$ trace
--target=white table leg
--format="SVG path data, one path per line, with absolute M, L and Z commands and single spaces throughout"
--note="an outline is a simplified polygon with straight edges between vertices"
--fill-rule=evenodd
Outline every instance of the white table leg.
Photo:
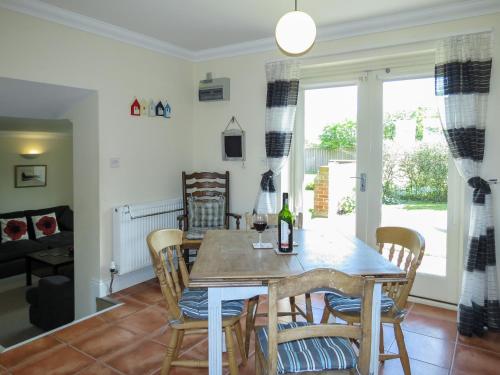
M 370 375 L 378 375 L 379 365 L 379 347 L 380 333 L 381 311 L 381 304 L 382 284 L 377 282 L 374 286 L 372 306 L 372 320 L 371 343 Z
M 208 335 L 209 347 L 208 345 L 209 353 L 209 375 L 222 375 L 222 319 L 221 308 L 222 288 L 208 288 Z

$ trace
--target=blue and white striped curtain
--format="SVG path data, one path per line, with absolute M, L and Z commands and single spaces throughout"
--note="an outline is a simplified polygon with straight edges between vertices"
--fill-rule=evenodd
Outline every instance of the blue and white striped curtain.
M 261 179 L 259 192 L 254 210 L 259 213 L 275 213 L 278 211 L 277 206 L 277 200 L 274 182 L 274 177 L 279 174 L 289 155 L 292 141 L 298 95 L 300 71 L 300 64 L 296 61 L 289 60 L 285 61 L 275 62 L 266 64 L 267 90 L 265 134 L 266 148 L 266 158 L 268 171 L 263 174 Z
M 489 91 L 492 60 L 490 51 L 491 47 L 490 33 L 479 33 L 448 38 L 439 42 L 436 56 L 435 77 L 436 96 L 440 98 L 440 113 L 444 132 L 453 159 L 461 175 L 473 190 L 468 242 L 458 314 L 458 330 L 461 335 L 482 335 L 486 329 L 500 329 L 500 311 L 496 263 L 492 199 L 489 183 L 479 176 L 484 153 L 486 116 Z

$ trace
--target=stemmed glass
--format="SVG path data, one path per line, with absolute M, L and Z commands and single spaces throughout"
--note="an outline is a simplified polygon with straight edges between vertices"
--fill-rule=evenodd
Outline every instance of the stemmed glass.
M 259 233 L 259 239 L 258 248 L 262 248 L 262 234 L 265 230 L 267 226 L 267 216 L 268 215 L 264 214 L 255 213 L 253 216 L 253 226 L 255 230 Z

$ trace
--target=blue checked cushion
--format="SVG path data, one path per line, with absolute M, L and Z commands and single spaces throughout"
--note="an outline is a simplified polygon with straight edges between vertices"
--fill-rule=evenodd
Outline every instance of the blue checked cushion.
M 186 236 L 186 238 L 189 239 L 194 240 L 203 239 L 204 235 L 205 235 L 206 231 L 210 230 L 219 229 L 225 229 L 224 225 L 219 227 L 201 228 L 194 227 L 196 228 L 191 228 L 187 231 Z
M 207 289 L 192 289 L 186 288 L 182 293 L 182 295 L 179 301 L 179 306 L 183 314 L 188 317 L 195 319 L 206 320 L 208 319 L 208 293 Z M 234 300 L 230 301 L 222 301 L 222 317 L 232 317 L 239 316 L 242 312 L 244 308 L 244 300 Z
M 361 298 L 350 297 L 339 293 L 331 292 L 333 293 L 326 293 L 325 296 L 327 302 L 331 309 L 339 312 L 346 313 L 361 313 Z M 381 299 L 381 312 L 388 312 L 394 305 L 394 301 L 388 296 L 384 292 Z
M 301 339 L 278 344 L 278 350 L 277 373 L 280 374 L 313 371 L 336 370 L 345 370 L 355 368 L 357 364 L 357 356 L 348 339 L 340 337 L 317 337 L 313 338 Z M 257 337 L 260 348 L 265 357 L 268 357 L 268 327 L 260 327 L 257 331 Z M 311 325 L 308 323 L 302 322 L 278 323 L 278 331 L 284 330 L 297 327 Z
M 220 228 L 224 226 L 225 222 L 225 200 L 224 196 L 213 198 L 202 198 L 188 197 L 188 213 L 189 229 L 194 228 Z

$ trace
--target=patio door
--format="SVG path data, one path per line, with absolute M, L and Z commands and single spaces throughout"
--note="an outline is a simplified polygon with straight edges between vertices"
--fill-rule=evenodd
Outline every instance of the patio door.
M 463 203 L 464 187 L 448 154 L 446 143 L 442 135 L 434 94 L 433 72 L 431 64 L 420 71 L 386 70 L 358 74 L 357 81 L 344 82 L 340 81 L 321 86 L 304 83 L 297 129 L 304 148 L 303 167 L 305 179 L 302 187 L 305 227 L 332 226 L 350 235 L 354 235 L 375 247 L 375 231 L 378 226 L 405 226 L 419 231 L 426 239 L 426 254 L 415 281 L 412 296 L 456 304 L 458 298 L 459 274 L 463 244 Z M 331 156 L 321 163 L 329 167 L 329 198 L 328 221 L 315 214 L 316 195 L 321 196 L 318 186 L 324 179 L 319 164 L 312 170 L 311 148 L 328 149 L 327 141 L 331 141 Z M 322 111 L 330 114 L 331 118 L 323 120 L 324 126 L 319 128 L 315 147 L 307 136 Z M 349 131 L 354 123 L 355 145 L 344 144 L 352 153 L 347 156 L 340 153 L 339 141 L 352 135 Z M 342 206 L 338 198 L 339 191 L 351 200 L 351 205 Z M 330 108 L 321 110 L 321 100 Z M 344 209 L 353 211 L 338 214 Z

